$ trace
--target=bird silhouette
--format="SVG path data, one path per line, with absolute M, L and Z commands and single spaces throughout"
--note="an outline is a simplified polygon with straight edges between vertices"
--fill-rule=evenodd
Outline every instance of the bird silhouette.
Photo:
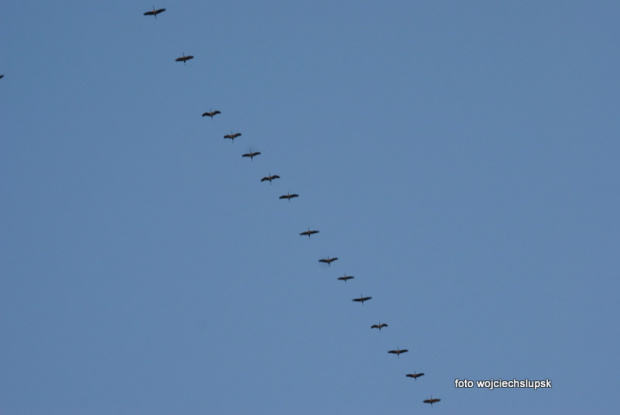
M 405 353 L 409 351 L 406 349 L 399 349 L 397 346 L 397 349 L 388 351 L 388 353 L 392 354 L 396 354 L 398 356 L 403 353 Z
M 330 266 L 332 262 L 333 262 L 339 259 L 337 257 L 331 258 L 329 257 L 325 259 L 319 259 L 318 262 L 325 263 L 329 265 Z
M 248 157 L 252 160 L 255 156 L 262 154 L 259 152 L 249 152 L 251 153 L 246 153 L 241 156 L 244 157 Z
M 305 236 L 307 235 L 310 239 L 310 236 L 314 234 L 319 233 L 319 231 L 317 230 L 310 230 L 310 228 L 307 229 L 309 230 L 300 233 L 301 236 Z
M 202 117 L 208 116 L 208 117 L 212 118 L 216 115 L 222 113 L 218 110 L 212 111 L 211 110 L 208 112 L 204 112 L 202 115 Z
M 165 8 L 159 9 L 156 10 L 153 5 L 153 9 L 152 11 L 148 11 L 143 14 L 146 16 L 151 16 L 149 15 L 155 16 L 156 20 L 157 19 L 157 15 L 167 10 Z
M 231 131 L 231 134 L 228 134 L 223 137 L 225 139 L 231 139 L 234 143 L 234 139 L 242 135 L 241 133 L 234 133 L 234 135 Z
M 431 404 L 432 406 L 432 404 L 440 401 L 440 399 L 436 398 L 433 399 L 431 394 L 431 398 L 429 399 L 424 400 L 423 402 L 426 403 Z
M 185 56 L 183 52 L 183 56 L 176 59 L 174 60 L 177 62 L 182 62 L 185 64 L 187 63 L 185 62 L 194 58 L 194 56 L 192 55 Z
M 373 298 L 369 296 L 367 297 L 360 296 L 359 298 L 356 298 L 351 301 L 357 302 L 361 302 L 363 304 L 364 302 L 369 300 Z
M 347 280 L 354 279 L 354 276 L 344 275 L 341 277 L 339 277 L 336 279 L 344 281 L 346 284 Z
M 271 175 L 269 172 L 269 175 L 262 178 L 260 182 L 269 181 L 271 184 L 272 180 L 278 179 L 281 177 L 277 175 Z
M 296 198 L 300 196 L 297 194 L 293 194 L 287 193 L 287 195 L 283 195 L 278 198 L 281 199 L 288 199 L 289 203 L 292 198 Z
M 417 378 L 422 376 L 425 374 L 423 373 L 415 373 L 415 372 L 412 374 L 406 374 L 406 377 L 413 378 L 417 381 Z
M 371 326 L 371 329 L 375 329 L 373 328 L 379 329 L 380 332 L 382 328 L 387 327 L 388 327 L 388 325 L 384 323 L 380 323 L 379 321 L 379 324 L 375 324 Z

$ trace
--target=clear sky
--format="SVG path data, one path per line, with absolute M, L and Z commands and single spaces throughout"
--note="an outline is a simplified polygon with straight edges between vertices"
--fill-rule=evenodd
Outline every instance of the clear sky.
M 107 1 L 10 1 L 2 5 L 0 24 L 0 220 L 0 413 L 13 415 L 202 414 L 549 414 L 616 414 L 619 369 L 620 133 L 620 4 L 615 1 L 176 1 Z M 456 389 L 454 379 L 551 379 L 552 389 Z M 142 14 L 154 7 L 168 9 L 156 18 Z M 397 347 L 410 350 L 399 358 L 386 352 Z M 271 184 L 259 180 L 270 173 L 282 176 Z M 321 231 L 310 238 L 298 235 L 309 227 Z M 251 149 L 263 153 L 252 160 L 240 156 Z M 363 305 L 350 301 L 361 295 L 374 297 Z M 200 115 L 211 108 L 222 112 L 212 119 Z M 277 198 L 289 192 L 301 195 L 289 202 Z M 222 138 L 231 131 L 243 134 L 233 142 Z M 327 256 L 340 258 L 329 266 L 317 262 Z M 186 64 L 174 61 L 183 54 L 196 56 Z M 390 325 L 380 332 L 369 327 L 380 321 Z M 426 373 L 415 381 L 404 376 L 413 371 Z M 434 406 L 421 403 L 432 396 L 442 400 Z M 347 273 L 356 277 L 346 283 L 335 279 Z

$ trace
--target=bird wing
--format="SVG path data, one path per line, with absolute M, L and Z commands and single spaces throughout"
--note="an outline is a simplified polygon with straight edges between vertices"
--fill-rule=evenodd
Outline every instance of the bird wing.
M 270 179 L 266 177 L 263 177 L 261 180 L 261 182 L 266 181 L 268 181 Z
M 273 179 L 278 179 L 281 177 L 277 175 L 273 175 L 272 178 Z
M 167 9 L 164 8 L 156 10 L 156 14 L 158 14 L 163 12 Z
M 145 16 L 149 15 L 153 15 L 155 14 L 154 11 L 149 11 L 144 13 Z

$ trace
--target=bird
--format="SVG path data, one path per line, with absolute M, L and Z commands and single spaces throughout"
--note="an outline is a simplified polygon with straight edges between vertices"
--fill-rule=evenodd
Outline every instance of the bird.
M 384 323 L 380 323 L 379 321 L 379 324 L 375 324 L 370 327 L 372 329 L 374 328 L 379 329 L 380 332 L 382 328 L 387 327 L 388 327 L 388 325 Z
M 371 297 L 366 297 L 360 296 L 360 298 L 356 298 L 351 301 L 357 302 L 361 302 L 363 304 L 364 302 L 369 300 L 373 298 Z
M 1 79 L 5 76 L 4 75 L 5 74 L 0 75 L 0 79 Z
M 336 278 L 339 280 L 341 280 L 345 282 L 346 284 L 347 280 L 352 279 L 355 277 L 353 276 L 345 275 L 341 277 Z
M 310 230 L 310 228 L 307 229 L 309 230 L 300 233 L 301 236 L 306 236 L 306 235 L 310 238 L 311 235 L 314 234 L 319 233 L 319 231 L 317 230 Z
M 269 172 L 269 175 L 262 178 L 260 182 L 269 181 L 271 184 L 272 180 L 278 179 L 281 177 L 277 175 L 271 175 Z
M 406 349 L 399 349 L 397 346 L 397 349 L 388 351 L 389 354 L 396 354 L 398 356 L 403 353 L 405 353 L 409 351 Z
M 228 134 L 224 136 L 224 139 L 231 139 L 234 143 L 234 139 L 242 135 L 241 133 L 232 133 L 231 131 L 231 134 Z
M 319 259 L 318 262 L 320 262 L 325 263 L 329 265 L 333 262 L 339 259 L 337 257 L 331 258 L 329 257 L 325 259 Z
M 431 398 L 429 399 L 427 399 L 422 402 L 427 403 L 428 403 L 432 405 L 432 404 L 440 401 L 440 399 L 436 398 L 433 399 L 431 394 Z
M 290 203 L 290 199 L 295 198 L 300 196 L 297 194 L 292 194 L 288 193 L 287 195 L 283 195 L 278 198 L 281 199 L 288 199 Z
M 167 10 L 165 8 L 159 9 L 156 10 L 153 6 L 153 10 L 152 11 L 148 11 L 144 13 L 145 16 L 149 16 L 150 15 L 155 16 L 155 18 L 157 18 L 157 14 L 159 14 Z
M 218 110 L 212 111 L 211 110 L 208 112 L 206 112 L 202 114 L 202 117 L 208 116 L 212 118 L 216 115 L 222 113 Z
M 252 161 L 253 157 L 254 157 L 261 154 L 260 152 L 249 152 L 251 153 L 246 153 L 241 156 L 244 157 L 249 157 Z
M 193 59 L 195 57 L 193 55 L 185 56 L 183 52 L 183 56 L 176 59 L 174 60 L 177 62 L 184 62 L 182 63 L 186 64 L 186 61 Z
M 415 373 L 411 374 L 406 374 L 406 378 L 407 377 L 413 378 L 417 380 L 417 378 L 422 376 L 425 374 L 423 373 Z

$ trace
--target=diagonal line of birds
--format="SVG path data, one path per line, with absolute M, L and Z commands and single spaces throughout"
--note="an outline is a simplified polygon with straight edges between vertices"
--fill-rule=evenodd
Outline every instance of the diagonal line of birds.
M 156 20 L 158 15 L 166 11 L 165 8 L 156 9 L 153 5 L 153 10 L 143 12 L 144 16 L 153 16 Z M 182 62 L 185 66 L 189 60 L 195 59 L 193 55 L 186 55 L 183 51 L 181 56 L 175 59 L 176 62 Z M 278 198 L 290 202 L 294 198 L 299 198 L 299 194 L 287 192 Z M 331 268 L 331 264 L 339 259 L 338 257 L 328 257 L 326 258 L 319 258 L 318 262 L 326 264 Z M 280 179 L 279 175 L 270 173 L 259 180 L 262 182 L 267 181 L 271 184 L 273 180 Z M 401 354 L 407 353 L 409 349 L 401 349 L 398 345 L 396 349 L 388 350 L 387 353 L 396 355 L 399 358 Z M 202 117 L 210 117 L 212 120 L 216 115 L 220 115 L 222 111 L 209 109 L 209 111 L 202 113 Z M 300 236 L 306 236 L 310 239 L 311 236 L 319 233 L 319 230 L 308 229 L 299 233 Z M 232 142 L 243 134 L 231 131 L 230 133 L 223 136 L 224 139 L 230 139 Z M 361 295 L 360 297 L 351 299 L 354 302 L 363 303 L 369 301 L 374 297 Z M 241 155 L 242 157 L 252 159 L 262 154 L 257 151 L 250 151 Z M 370 326 L 371 329 L 377 329 L 380 333 L 383 328 L 388 327 L 388 324 L 379 322 Z M 419 373 L 415 372 L 404 375 L 408 378 L 411 378 L 417 381 L 418 378 L 425 375 L 425 373 Z M 347 283 L 347 281 L 356 278 L 353 276 L 345 274 L 342 276 L 336 279 Z M 434 398 L 432 396 L 428 399 L 423 400 L 423 403 L 427 403 L 431 405 L 440 401 L 442 399 Z

